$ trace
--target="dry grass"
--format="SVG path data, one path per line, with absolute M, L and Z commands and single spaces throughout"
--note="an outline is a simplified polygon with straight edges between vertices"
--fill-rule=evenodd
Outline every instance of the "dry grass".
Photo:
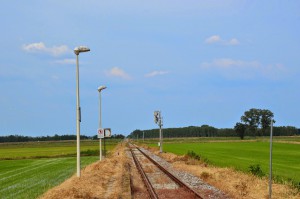
M 116 148 L 112 155 L 100 162 L 99 161 L 88 166 L 82 170 L 80 178 L 76 177 L 75 175 L 58 186 L 51 189 L 39 198 L 45 199 L 64 198 L 66 199 L 81 198 L 89 199 L 92 198 L 131 198 L 130 189 L 130 182 L 128 168 L 128 159 L 124 151 L 124 147 L 120 143 Z
M 175 161 L 176 159 L 176 155 L 168 153 L 158 154 L 172 164 L 173 164 L 174 168 L 180 170 L 184 171 L 189 172 L 202 179 L 209 184 L 218 188 L 232 197 L 236 199 L 247 198 L 247 199 L 268 198 L 268 179 L 261 179 L 255 176 L 236 171 L 230 168 L 219 168 L 210 166 L 204 163 L 192 165 L 192 164 L 187 165 L 188 160 L 184 159 L 184 156 L 178 156 L 179 161 Z M 274 183 L 273 186 L 272 198 L 277 199 L 300 199 L 300 193 L 295 189 L 291 187 L 286 185 L 278 184 Z

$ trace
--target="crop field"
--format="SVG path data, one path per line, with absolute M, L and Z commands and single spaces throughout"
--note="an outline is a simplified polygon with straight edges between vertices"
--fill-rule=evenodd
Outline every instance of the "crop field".
M 26 158 L 61 157 L 76 155 L 76 141 L 54 141 L 52 142 L 34 142 L 12 143 L 0 143 L 0 160 L 7 159 L 22 159 Z M 85 141 L 81 141 L 81 152 L 83 155 L 89 152 L 94 152 L 94 156 L 95 155 L 99 154 L 99 141 L 89 141 L 83 140 Z M 110 151 L 112 147 L 114 147 L 119 140 L 108 139 L 106 142 L 106 150 Z M 102 142 L 102 147 L 104 147 L 103 144 L 103 139 Z
M 20 143 L 4 143 L 0 144 L 0 194 L 1 198 L 36 198 L 50 188 L 59 184 L 76 173 L 76 157 L 73 155 L 76 154 L 76 141 L 63 141 L 61 142 L 42 142 Z M 99 160 L 99 141 L 81 141 L 81 152 L 83 156 L 81 159 L 81 168 L 82 168 L 98 160 Z M 115 147 L 118 141 L 112 140 L 106 140 L 106 149 L 108 152 Z
M 164 140 L 163 149 L 167 152 L 171 152 L 180 155 L 188 154 L 188 151 L 193 151 L 203 159 L 209 162 L 210 164 L 221 167 L 231 167 L 245 172 L 249 172 L 249 166 L 259 164 L 265 176 L 269 174 L 269 143 L 267 139 L 260 138 L 256 140 L 240 141 L 236 140 L 220 139 L 214 141 L 211 139 L 186 139 L 168 139 Z M 274 179 L 280 182 L 288 181 L 293 183 L 294 185 L 299 186 L 300 180 L 300 137 L 285 137 L 281 138 L 276 138 L 273 144 L 273 173 Z M 157 147 L 158 139 L 154 140 L 146 140 L 148 145 Z

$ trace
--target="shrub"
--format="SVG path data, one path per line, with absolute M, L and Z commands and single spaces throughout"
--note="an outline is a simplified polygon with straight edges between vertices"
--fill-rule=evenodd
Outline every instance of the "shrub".
M 263 171 L 261 169 L 260 165 L 258 164 L 254 165 L 250 165 L 249 168 L 250 174 L 251 172 L 254 176 L 255 175 L 259 177 L 263 177 L 265 175 Z
M 200 176 L 201 178 L 205 180 L 209 178 L 210 176 L 211 175 L 207 172 L 202 172 Z
M 188 153 L 186 155 L 191 158 L 198 160 L 202 159 L 201 158 L 200 155 L 197 154 L 193 151 L 188 151 Z

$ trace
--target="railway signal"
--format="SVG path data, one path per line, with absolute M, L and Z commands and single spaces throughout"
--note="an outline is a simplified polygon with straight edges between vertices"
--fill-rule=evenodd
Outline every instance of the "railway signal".
M 162 129 L 163 123 L 163 119 L 161 115 L 161 111 L 154 111 L 154 121 L 157 125 L 158 123 L 158 125 L 160 129 L 160 142 L 159 140 L 160 153 L 164 152 L 163 151 L 162 142 L 163 142 Z

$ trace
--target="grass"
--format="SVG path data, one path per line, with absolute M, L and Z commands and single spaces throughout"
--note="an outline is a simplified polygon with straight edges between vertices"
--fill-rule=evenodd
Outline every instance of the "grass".
M 58 158 L 36 159 L 12 160 L 4 160 L 0 161 L 0 168 L 1 172 L 0 177 L 0 192 L 1 198 L 35 198 L 42 194 L 50 188 L 59 184 L 71 176 L 76 172 L 76 158 L 72 157 L 68 157 L 66 158 Z M 84 167 L 89 164 L 99 159 L 95 156 L 90 156 L 88 157 L 81 157 L 81 167 Z
M 38 142 L 34 142 L 12 143 L 0 143 L 0 160 L 9 159 L 17 159 L 34 158 L 57 157 L 61 157 L 72 156 L 76 155 L 76 140 L 70 141 Z M 93 140 L 87 140 L 81 141 L 81 152 L 84 154 L 89 151 L 95 151 L 97 156 L 99 153 L 99 140 L 91 141 Z M 108 151 L 112 149 L 120 140 L 108 139 L 106 142 L 106 150 Z M 102 147 L 104 147 L 103 144 L 103 139 L 102 142 Z
M 188 154 L 188 151 L 193 151 L 202 158 L 208 159 L 211 164 L 221 167 L 231 167 L 245 172 L 249 172 L 249 167 L 252 165 L 260 165 L 262 171 L 265 175 L 269 175 L 269 142 L 265 139 L 261 138 L 257 140 L 244 141 L 228 140 L 224 142 L 213 142 L 210 138 L 208 142 L 204 139 L 179 139 L 165 140 L 163 145 L 164 151 L 174 153 L 180 155 Z M 296 186 L 300 186 L 300 144 L 293 144 L 299 142 L 299 136 L 297 137 L 282 137 L 280 138 L 276 137 L 273 146 L 273 175 L 275 180 L 280 182 L 287 181 L 291 182 Z M 149 142 L 149 145 L 157 147 L 157 140 Z M 287 143 L 281 143 L 281 141 L 285 141 Z
M 38 142 L 16 143 L 0 143 L 0 198 L 36 198 L 50 188 L 59 184 L 71 176 L 76 173 L 76 141 L 59 141 L 55 142 Z M 99 140 L 95 141 L 81 141 L 81 157 L 81 168 L 98 160 L 99 158 Z M 114 140 L 106 140 L 106 149 L 108 152 L 113 149 L 120 140 Z

